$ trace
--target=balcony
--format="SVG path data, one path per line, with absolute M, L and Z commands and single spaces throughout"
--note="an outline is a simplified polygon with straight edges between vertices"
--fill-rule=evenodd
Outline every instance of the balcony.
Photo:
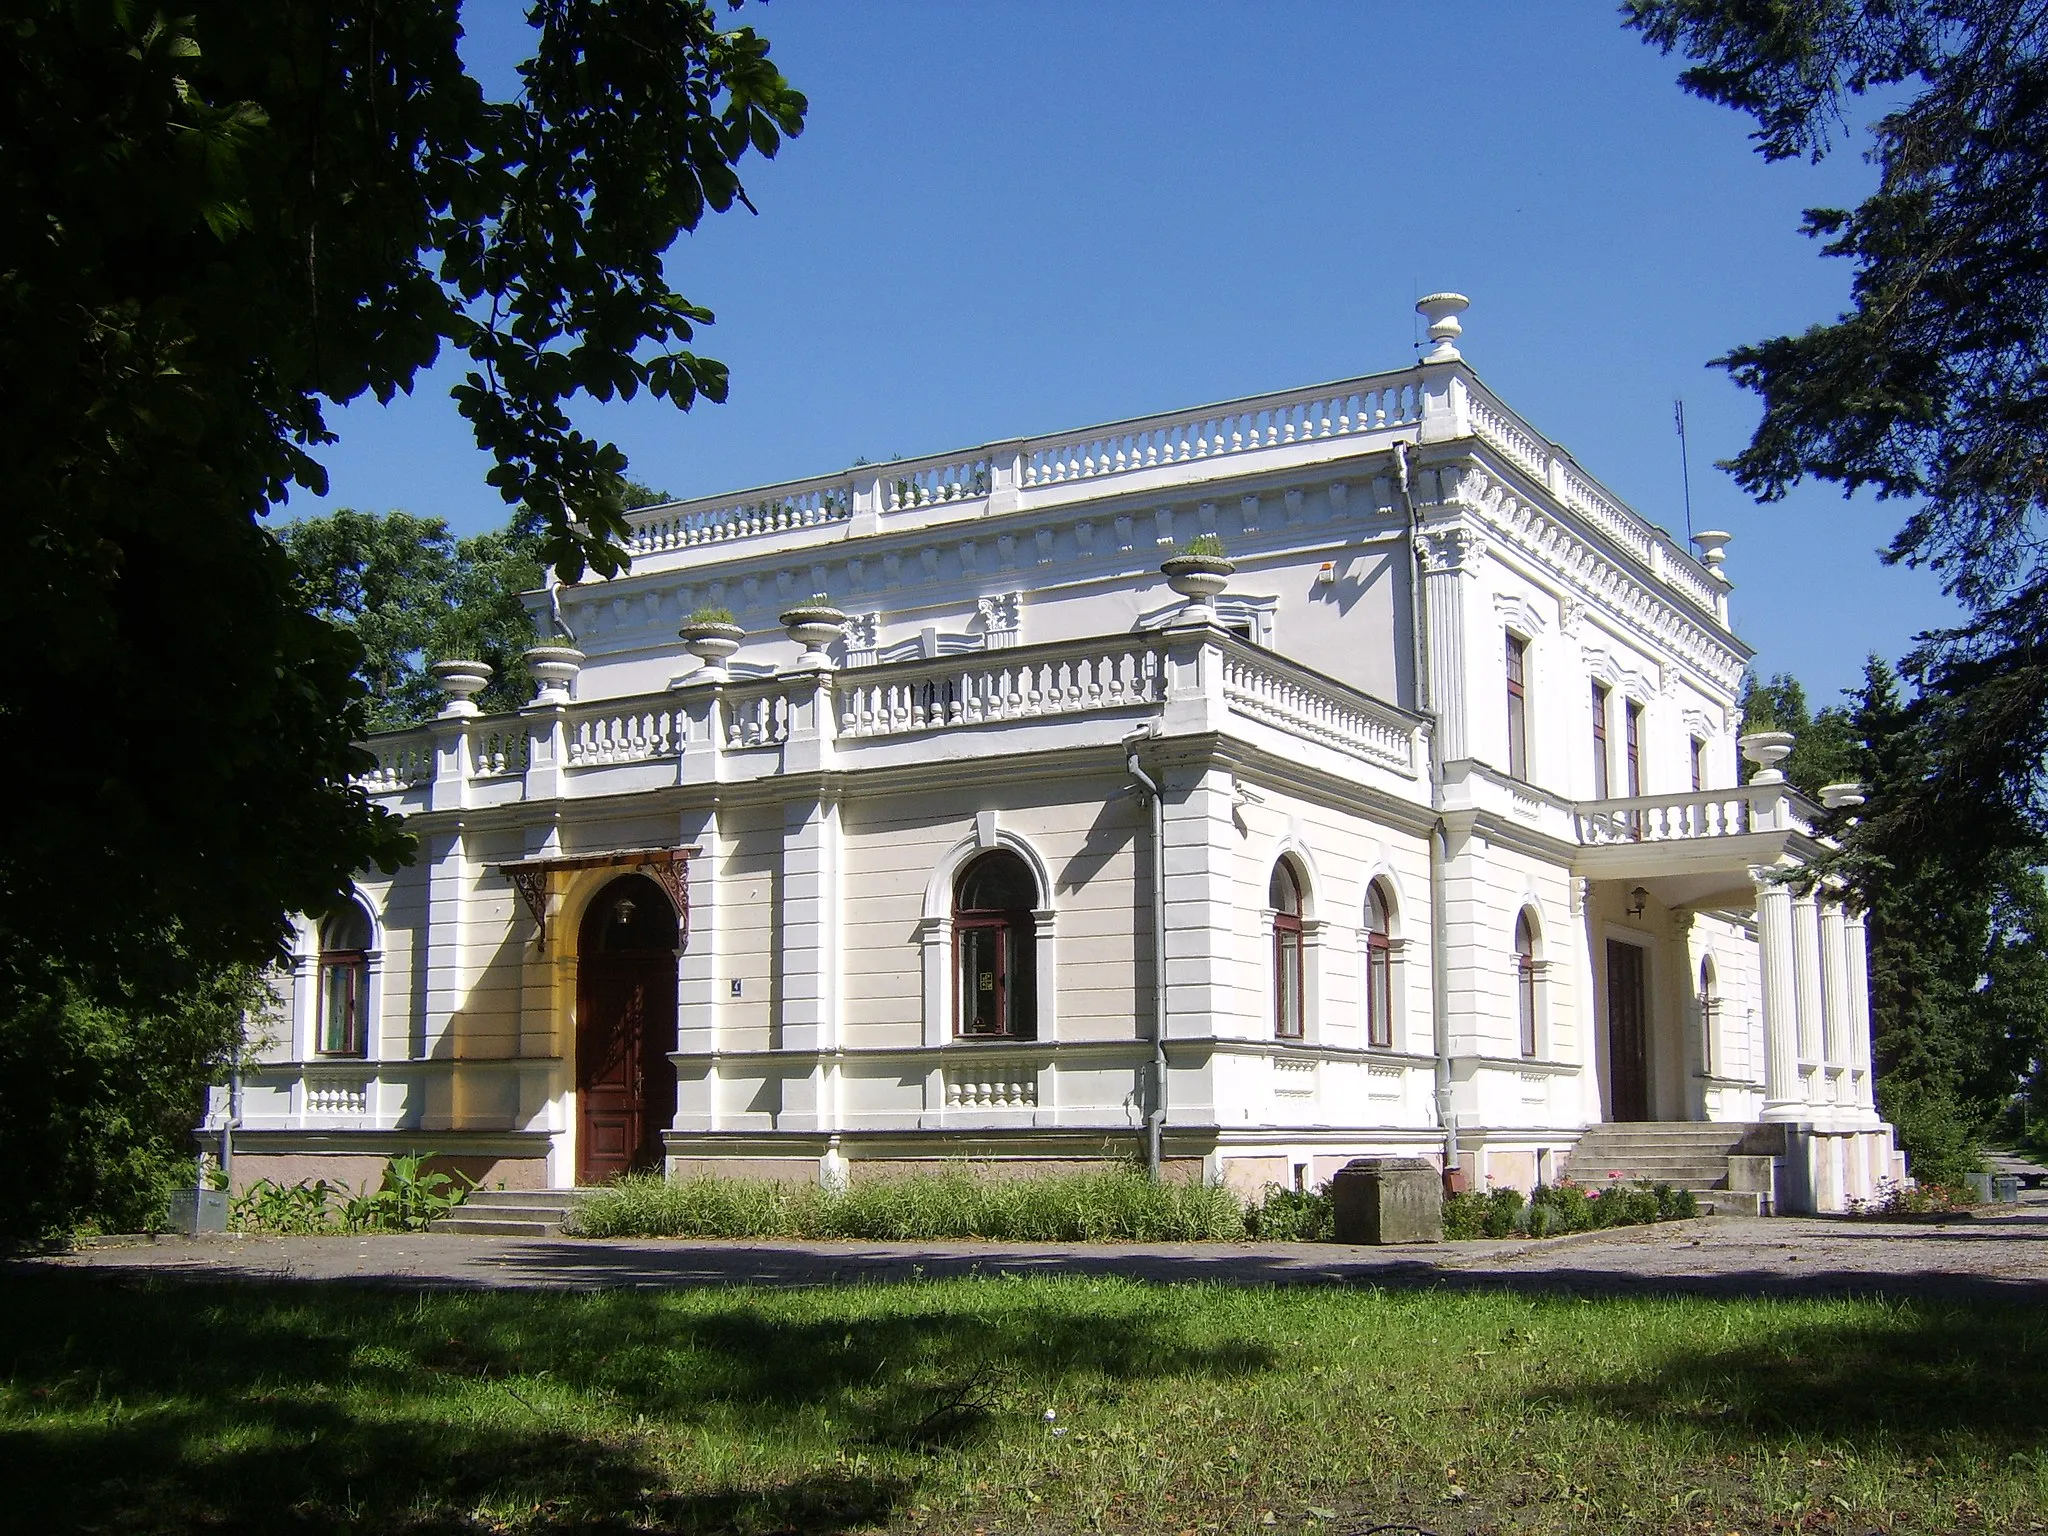
M 513 716 L 446 716 L 417 729 L 377 736 L 365 745 L 377 761 L 355 783 L 392 809 L 409 813 L 634 793 L 677 785 L 740 782 L 807 770 L 847 771 L 1082 748 L 1113 748 L 1135 729 L 1150 726 L 1161 736 L 1227 735 L 1296 762 L 1412 799 L 1424 796 L 1422 723 L 1414 716 L 1208 625 L 838 669 L 795 668 L 764 678 L 714 676 L 655 694 L 531 706 Z
M 1788 853 L 1800 858 L 1818 849 L 1815 825 L 1820 809 L 1787 783 L 1758 782 L 1734 788 L 1578 802 L 1571 813 L 1578 848 L 1572 872 L 1586 878 L 1641 883 L 1652 898 L 1668 906 L 1748 905 L 1755 896 L 1750 868 L 1773 865 Z

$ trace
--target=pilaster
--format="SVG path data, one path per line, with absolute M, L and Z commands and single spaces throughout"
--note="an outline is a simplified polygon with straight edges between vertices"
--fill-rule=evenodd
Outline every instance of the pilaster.
M 1471 756 L 1471 714 L 1468 696 L 1467 611 L 1485 544 L 1477 529 L 1460 522 L 1422 528 L 1414 543 L 1423 570 L 1427 691 L 1423 707 L 1435 717 L 1441 760 L 1452 763 Z

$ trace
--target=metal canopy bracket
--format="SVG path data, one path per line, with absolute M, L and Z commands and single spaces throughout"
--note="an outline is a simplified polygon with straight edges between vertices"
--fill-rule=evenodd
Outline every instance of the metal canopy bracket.
M 527 860 L 497 866 L 500 872 L 514 885 L 537 924 L 539 952 L 545 953 L 547 934 L 547 903 L 553 874 L 595 868 L 635 869 L 652 878 L 669 898 L 677 914 L 682 947 L 687 947 L 689 923 L 687 864 L 700 850 L 697 846 L 631 849 L 598 854 Z

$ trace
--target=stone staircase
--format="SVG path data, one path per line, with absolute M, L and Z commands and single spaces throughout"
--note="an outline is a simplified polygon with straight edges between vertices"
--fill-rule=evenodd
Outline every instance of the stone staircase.
M 431 1222 L 429 1232 L 446 1234 L 545 1238 L 558 1236 L 570 1212 L 590 1193 L 586 1190 L 478 1190 L 450 1213 Z
M 1619 1173 L 1624 1182 L 1642 1180 L 1692 1190 L 1706 1214 L 1771 1215 L 1778 1128 L 1759 1124 L 1676 1122 L 1611 1122 L 1588 1127 L 1571 1157 L 1567 1174 L 1582 1185 L 1596 1189 L 1610 1182 L 1610 1174 Z

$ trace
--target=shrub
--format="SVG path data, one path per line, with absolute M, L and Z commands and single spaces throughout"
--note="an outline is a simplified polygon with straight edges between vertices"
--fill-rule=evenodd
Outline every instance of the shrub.
M 1484 1235 L 1484 1221 L 1488 1197 L 1483 1193 L 1472 1191 L 1459 1191 L 1446 1196 L 1443 1203 L 1443 1223 L 1445 1239 L 1452 1241 L 1464 1241 L 1478 1239 Z
M 1180 557 L 1227 558 L 1226 546 L 1220 536 L 1213 533 L 1202 533 L 1189 538 L 1176 552 Z
M 1265 1186 L 1260 1202 L 1246 1210 L 1245 1223 L 1250 1236 L 1263 1241 L 1332 1241 L 1334 1237 L 1334 1205 L 1329 1185 L 1325 1183 L 1303 1192 L 1274 1185 Z
M 424 1230 L 432 1220 L 461 1204 L 475 1185 L 443 1172 L 424 1168 L 426 1158 L 418 1153 L 391 1158 L 378 1187 L 353 1191 L 325 1180 L 305 1181 L 286 1186 L 267 1179 L 259 1180 L 230 1202 L 230 1222 L 235 1229 L 279 1235 L 303 1235 L 327 1232 L 408 1232 Z
M 1117 1170 L 1010 1180 L 980 1179 L 968 1170 L 874 1178 L 840 1192 L 793 1184 L 699 1176 L 670 1182 L 655 1174 L 630 1177 L 592 1196 L 575 1211 L 569 1230 L 581 1236 L 850 1238 L 863 1240 L 1126 1241 L 1182 1241 L 1242 1238 L 1246 1229 L 1245 1209 L 1230 1191 L 1197 1183 L 1154 1182 L 1139 1169 Z
M 1527 1198 L 1510 1188 L 1452 1194 L 1444 1200 L 1444 1234 L 1449 1241 L 1524 1236 L 1541 1238 L 1573 1232 L 1694 1217 L 1700 1213 L 1693 1193 L 1664 1184 L 1616 1184 L 1591 1192 L 1567 1180 L 1551 1186 L 1538 1185 Z
M 169 1195 L 195 1179 L 192 1128 L 205 1112 L 206 1090 L 242 1029 L 245 1015 L 263 1010 L 270 996 L 258 971 L 231 967 L 204 974 L 187 989 L 167 996 L 107 984 L 97 997 L 80 985 L 51 975 L 11 974 L 0 988 L 0 1156 L 15 1173 L 0 1190 L 0 1243 L 52 1240 L 82 1229 L 133 1232 L 162 1224 Z M 165 971 L 175 972 L 183 962 L 168 941 L 164 953 Z
M 685 622 L 691 625 L 705 625 L 716 624 L 733 625 L 737 622 L 735 614 L 731 609 L 721 606 L 700 606 L 690 613 Z

